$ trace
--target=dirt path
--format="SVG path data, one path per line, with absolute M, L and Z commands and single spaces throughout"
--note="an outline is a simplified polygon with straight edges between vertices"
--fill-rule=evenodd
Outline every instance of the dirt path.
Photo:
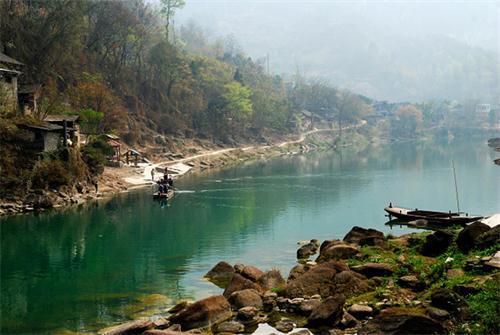
M 326 132 L 333 132 L 338 131 L 338 129 L 328 128 L 326 129 L 315 129 L 301 134 L 299 138 L 300 139 L 287 141 L 275 145 L 253 146 L 229 148 L 212 151 L 191 156 L 184 158 L 169 161 L 165 161 L 145 166 L 142 176 L 130 176 L 124 179 L 125 181 L 133 185 L 144 185 L 153 183 L 152 182 L 151 170 L 158 168 L 171 166 L 180 163 L 186 163 L 196 159 L 224 154 L 234 151 L 241 150 L 246 151 L 253 150 L 268 149 L 272 147 L 282 147 L 303 142 L 307 137 L 315 133 Z M 362 122 L 352 126 L 343 127 L 342 130 L 346 130 L 359 128 L 365 125 L 367 121 L 363 120 Z M 160 177 L 157 173 L 155 180 Z

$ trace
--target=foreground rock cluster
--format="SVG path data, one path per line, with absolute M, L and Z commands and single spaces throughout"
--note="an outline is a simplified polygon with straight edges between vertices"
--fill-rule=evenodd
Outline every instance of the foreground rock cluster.
M 168 315 L 138 320 L 101 330 L 101 335 L 128 334 L 161 335 L 190 334 L 226 334 L 253 333 L 259 324 L 265 323 L 275 328 L 275 333 L 306 334 L 438 334 L 454 332 L 468 333 L 477 330 L 477 314 L 467 301 L 485 287 L 497 287 L 500 282 L 500 252 L 494 252 L 500 241 L 500 226 L 492 228 L 480 223 L 475 223 L 459 231 L 438 230 L 431 234 L 413 234 L 389 238 L 377 230 L 354 227 L 342 240 L 308 241 L 297 250 L 298 264 L 292 268 L 286 280 L 277 269 L 263 271 L 251 265 L 237 264 L 233 266 L 223 261 L 219 262 L 206 274 L 207 278 L 224 290 L 222 294 L 193 302 L 182 301 L 168 311 Z M 471 252 L 493 254 L 488 256 L 478 256 Z M 493 321 L 490 331 L 498 331 Z M 314 260 L 309 258 L 317 254 Z

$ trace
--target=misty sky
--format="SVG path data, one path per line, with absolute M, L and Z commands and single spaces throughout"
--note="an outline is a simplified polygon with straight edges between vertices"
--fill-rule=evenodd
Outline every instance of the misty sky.
M 176 27 L 191 20 L 202 26 L 210 37 L 234 36 L 245 52 L 255 58 L 261 58 L 269 54 L 271 69 L 275 74 L 292 73 L 298 69 L 307 76 L 324 78 L 336 85 L 346 87 L 377 98 L 393 100 L 418 100 L 432 98 L 444 98 L 457 99 L 470 92 L 472 98 L 491 100 L 493 96 L 497 96 L 499 69 L 498 60 L 500 52 L 500 1 L 354 1 L 206 0 L 187 0 L 184 8 L 177 13 L 175 21 Z M 471 81 L 472 88 L 465 85 L 462 81 Z M 425 84 L 430 81 L 435 81 L 434 87 Z M 439 77 L 434 80 L 435 72 Z
M 184 9 L 177 14 L 178 22 L 185 22 L 192 18 L 217 35 L 242 34 L 242 45 L 254 45 L 258 40 L 258 36 L 251 37 L 251 31 L 262 27 L 288 30 L 296 25 L 309 30 L 315 25 L 328 26 L 339 24 L 355 24 L 365 28 L 375 34 L 395 33 L 410 36 L 424 36 L 428 34 L 442 34 L 472 45 L 498 51 L 500 47 L 500 1 L 336 1 L 258 0 L 187 0 Z M 303 27 L 307 23 L 311 27 Z

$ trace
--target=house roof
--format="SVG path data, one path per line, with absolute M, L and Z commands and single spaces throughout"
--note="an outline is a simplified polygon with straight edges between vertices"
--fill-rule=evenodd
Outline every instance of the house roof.
M 74 122 L 78 120 L 79 120 L 79 115 L 47 115 L 44 119 L 44 121 L 49 122 L 62 122 L 65 120 L 68 122 Z
M 111 134 L 105 134 L 106 137 L 113 140 L 119 140 L 120 138 L 118 136 Z
M 34 129 L 46 131 L 59 131 L 63 130 L 63 127 L 58 125 L 50 124 L 52 123 L 43 122 L 42 123 L 34 125 L 32 124 L 20 124 L 17 126 L 24 128 L 30 129 Z
M 107 143 L 113 147 L 121 147 L 121 143 L 118 142 L 114 140 L 108 139 Z
M 4 54 L 0 52 L 0 63 L 4 63 L 16 65 L 24 65 L 24 64 Z
M 0 72 L 2 72 L 6 73 L 19 75 L 22 72 L 18 71 L 5 68 L 0 68 Z

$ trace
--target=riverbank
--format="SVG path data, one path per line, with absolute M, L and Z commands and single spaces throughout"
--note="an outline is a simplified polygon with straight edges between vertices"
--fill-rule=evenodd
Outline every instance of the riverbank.
M 97 333 L 104 335 L 131 333 L 149 335 L 214 334 L 271 334 L 394 334 L 398 333 L 427 334 L 462 333 L 498 334 L 500 303 L 498 299 L 500 284 L 500 225 L 492 228 L 480 223 L 475 223 L 463 229 L 408 234 L 397 237 L 372 229 L 353 227 L 342 240 L 304 241 L 297 251 L 298 263 L 290 271 L 286 280 L 278 270 L 263 271 L 253 266 L 240 264 L 231 265 L 221 260 L 204 276 L 222 289 L 222 294 L 193 302 L 181 301 L 164 313 L 104 329 Z
M 29 196 L 24 199 L 4 200 L 0 201 L 0 216 L 63 208 L 81 205 L 89 202 L 108 199 L 117 194 L 152 185 L 151 170 L 156 169 L 156 179 L 163 175 L 164 170 L 180 165 L 182 170 L 172 174 L 175 180 L 187 173 L 202 173 L 251 161 L 285 155 L 290 155 L 324 149 L 334 148 L 337 129 L 313 129 L 302 134 L 298 138 L 272 144 L 258 145 L 243 145 L 239 147 L 216 148 L 208 143 L 202 143 L 196 140 L 181 142 L 175 155 L 170 155 L 167 161 L 159 155 L 154 155 L 153 163 L 144 163 L 125 165 L 121 167 L 106 167 L 102 175 L 97 179 L 98 189 L 94 185 L 79 183 L 74 189 L 65 187 L 58 190 L 46 190 Z M 356 125 L 344 127 L 343 131 L 361 128 L 366 125 L 366 121 Z M 150 153 L 160 148 L 149 148 Z M 348 139 L 343 145 L 349 145 Z

